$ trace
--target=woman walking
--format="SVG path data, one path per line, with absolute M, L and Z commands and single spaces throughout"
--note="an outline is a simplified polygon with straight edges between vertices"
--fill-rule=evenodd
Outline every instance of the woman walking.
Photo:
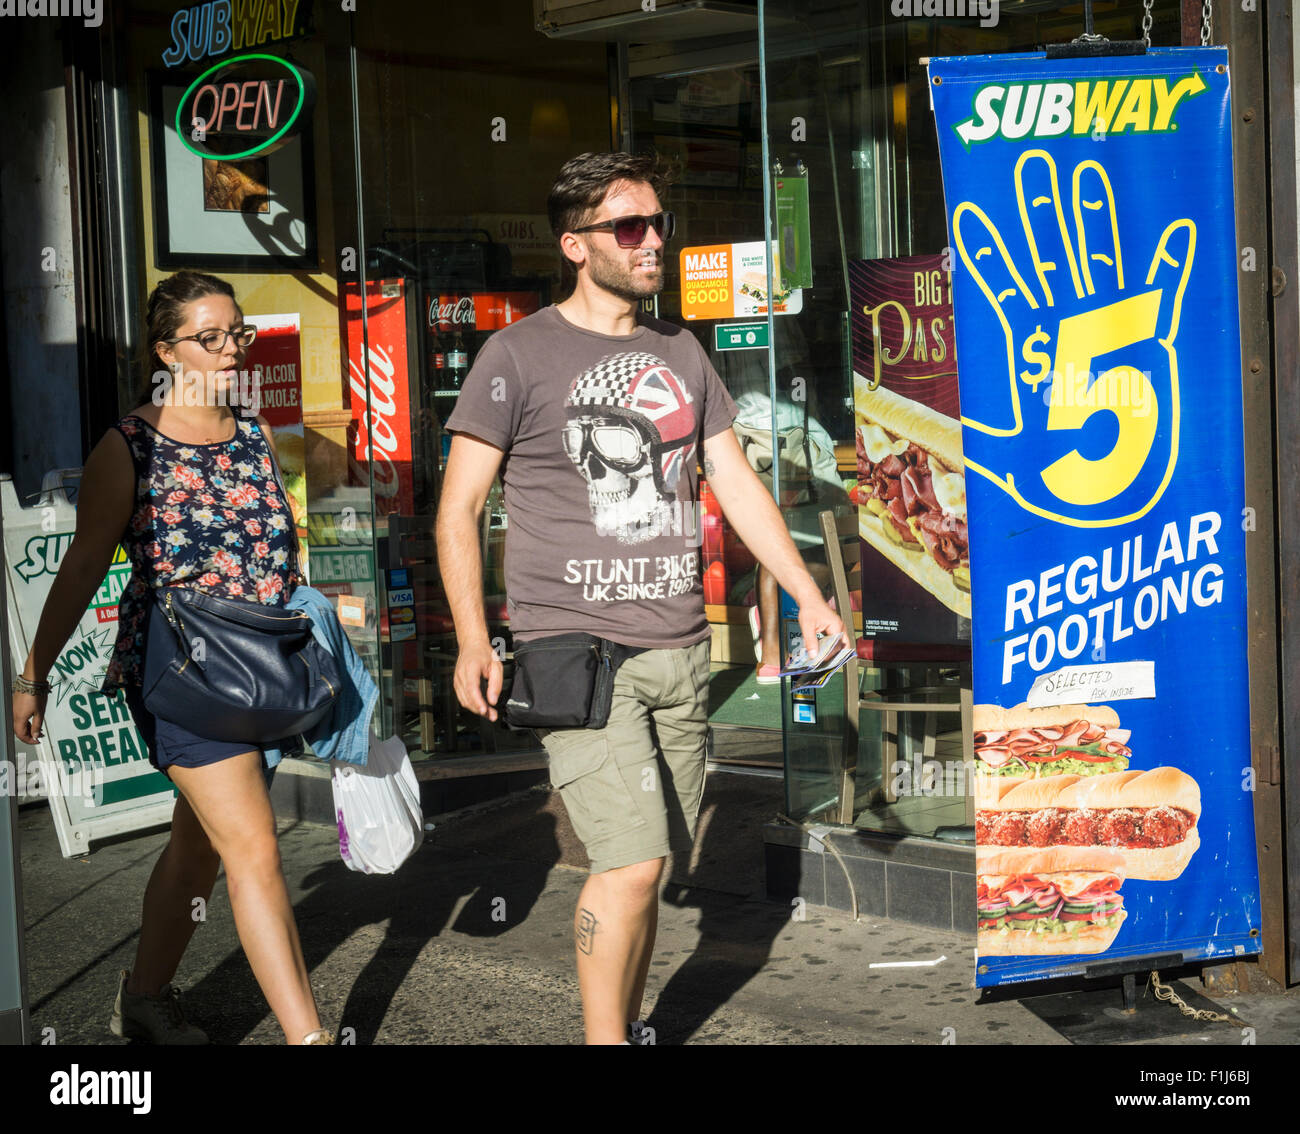
M 119 607 L 119 632 L 102 691 L 122 690 L 154 763 L 179 790 L 169 841 L 147 885 L 134 967 L 122 972 L 110 1027 L 115 1034 L 170 1044 L 205 1044 L 206 1035 L 186 1020 L 171 982 L 196 924 L 191 915 L 193 898 L 209 899 L 219 865 L 224 865 L 237 932 L 254 974 L 290 1045 L 334 1042 L 320 1024 L 283 875 L 262 750 L 256 743 L 211 740 L 185 729 L 183 711 L 156 716 L 144 707 L 141 687 L 154 589 L 169 586 L 191 587 L 216 596 L 283 607 L 292 592 L 294 526 L 288 502 L 276 479 L 269 427 L 235 409 L 240 367 L 256 332 L 243 318 L 230 284 L 213 276 L 182 271 L 158 284 L 148 300 L 147 331 L 155 376 L 155 395 L 110 429 L 88 457 L 81 480 L 75 536 L 49 593 L 22 675 L 14 682 L 13 725 L 19 741 L 30 744 L 39 739 L 49 687 L 46 676 L 103 578 L 119 542 L 134 566 Z

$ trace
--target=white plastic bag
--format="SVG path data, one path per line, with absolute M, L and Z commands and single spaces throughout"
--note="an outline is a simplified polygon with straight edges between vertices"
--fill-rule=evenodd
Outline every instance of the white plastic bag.
M 425 827 L 419 801 L 419 788 L 404 743 L 397 735 L 379 743 L 371 736 L 367 765 L 361 766 L 332 760 L 332 785 L 339 835 L 340 855 L 350 869 L 366 873 L 394 873 L 422 842 Z

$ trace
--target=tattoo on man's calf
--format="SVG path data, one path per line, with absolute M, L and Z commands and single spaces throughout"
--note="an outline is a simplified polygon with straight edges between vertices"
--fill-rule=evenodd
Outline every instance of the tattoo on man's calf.
M 597 919 L 591 911 L 583 908 L 579 910 L 576 928 L 577 947 L 583 954 L 591 955 L 598 924 Z

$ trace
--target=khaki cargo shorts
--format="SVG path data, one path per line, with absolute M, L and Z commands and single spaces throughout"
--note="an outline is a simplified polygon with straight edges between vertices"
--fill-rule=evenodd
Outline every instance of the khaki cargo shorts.
M 690 853 L 705 781 L 710 651 L 708 639 L 686 648 L 648 650 L 625 661 L 617 672 L 609 721 L 604 729 L 536 730 L 549 755 L 551 784 L 560 792 L 571 821 L 590 858 L 592 874 L 659 858 L 671 851 Z

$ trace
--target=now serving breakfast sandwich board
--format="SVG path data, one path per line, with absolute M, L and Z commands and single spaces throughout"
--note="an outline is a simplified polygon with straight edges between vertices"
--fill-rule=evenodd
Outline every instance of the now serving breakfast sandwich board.
M 978 986 L 1075 975 L 1093 965 L 1177 953 L 1187 961 L 1258 953 L 1261 942 L 1248 699 L 1242 412 L 1227 54 L 1224 48 L 1154 48 L 1141 57 L 1047 59 L 1040 54 L 931 59 L 929 84 L 938 130 L 951 249 L 972 618 Z M 937 421 L 895 419 L 884 431 L 943 460 L 945 433 Z

